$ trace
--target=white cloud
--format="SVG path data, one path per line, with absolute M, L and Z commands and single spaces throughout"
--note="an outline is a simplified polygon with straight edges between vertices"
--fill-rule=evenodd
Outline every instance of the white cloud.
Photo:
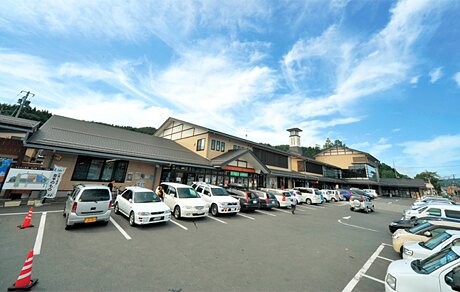
M 350 145 L 350 147 L 359 150 L 367 152 L 376 157 L 378 157 L 384 153 L 386 151 L 392 148 L 394 146 L 390 143 L 388 143 L 388 138 L 382 137 L 376 142 L 374 141 L 367 141 L 355 143 Z
M 400 131 L 402 129 L 398 128 L 395 128 L 391 130 L 393 131 L 391 132 L 395 133 Z
M 460 87 L 460 72 L 457 72 L 454 76 L 453 78 L 457 84 L 458 87 Z
M 431 83 L 435 83 L 437 81 L 441 78 L 443 74 L 442 71 L 442 67 L 437 67 L 429 72 L 430 80 Z
M 410 84 L 417 84 L 419 80 L 420 75 L 419 77 L 419 75 L 412 77 L 410 81 Z
M 402 151 L 406 156 L 398 158 L 398 167 L 405 171 L 411 175 L 415 175 L 415 174 L 425 170 L 436 171 L 439 173 L 458 173 L 458 165 L 460 162 L 460 134 L 454 135 L 444 135 L 438 136 L 430 140 L 420 141 L 409 141 L 402 144 L 403 149 Z

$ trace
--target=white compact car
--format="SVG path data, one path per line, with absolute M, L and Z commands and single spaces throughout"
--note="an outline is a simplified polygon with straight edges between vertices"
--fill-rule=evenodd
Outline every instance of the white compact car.
M 403 258 L 410 260 L 419 259 L 423 259 L 433 254 L 438 252 L 442 249 L 452 246 L 460 246 L 460 231 L 456 230 L 447 230 L 424 242 L 406 242 L 403 247 Z
M 278 202 L 278 207 L 284 208 L 289 207 L 291 206 L 291 202 L 292 200 L 291 196 L 292 196 L 290 192 L 286 190 L 275 189 L 267 188 L 261 188 L 262 191 L 265 191 L 275 196 Z
M 361 191 L 363 191 L 367 194 L 374 198 L 378 197 L 378 195 L 376 191 L 377 190 L 371 189 L 364 189 Z
M 297 187 L 293 189 L 301 192 L 301 199 L 300 201 L 305 203 L 309 205 L 312 204 L 320 204 L 324 201 L 323 200 L 320 194 L 317 193 L 318 189 L 313 188 L 309 188 Z
M 437 253 L 423 260 L 398 260 L 391 263 L 388 268 L 385 279 L 385 292 L 424 291 L 459 291 L 460 285 L 460 276 L 458 271 L 460 266 L 460 247 L 454 245 L 453 247 L 444 249 Z
M 440 197 L 438 198 L 427 198 L 420 200 L 416 200 L 412 206 L 412 209 L 417 209 L 418 207 L 425 206 L 431 204 L 446 204 L 455 205 L 455 203 L 445 198 Z
M 123 214 L 129 218 L 129 223 L 131 226 L 148 224 L 170 221 L 170 210 L 152 190 L 140 187 L 127 187 L 125 191 L 115 199 L 114 210 L 115 214 Z
M 404 219 L 406 220 L 430 216 L 438 217 L 453 218 L 460 218 L 460 206 L 456 205 L 440 203 L 433 204 L 429 204 L 415 209 L 410 209 L 404 210 Z
M 173 211 L 173 214 L 176 219 L 179 219 L 183 217 L 190 218 L 204 217 L 208 215 L 209 205 L 191 186 L 186 185 L 182 184 L 165 182 L 161 184 L 165 193 L 164 201 L 167 206 Z
M 319 191 L 322 195 L 325 201 L 327 202 L 331 202 L 334 197 L 332 193 L 331 194 L 330 190 L 319 190 Z
M 210 207 L 211 214 L 214 216 L 221 214 L 237 214 L 240 210 L 240 206 L 239 201 L 231 196 L 225 189 L 221 187 L 200 182 L 196 182 L 191 185 L 201 196 L 201 198 L 207 202 Z

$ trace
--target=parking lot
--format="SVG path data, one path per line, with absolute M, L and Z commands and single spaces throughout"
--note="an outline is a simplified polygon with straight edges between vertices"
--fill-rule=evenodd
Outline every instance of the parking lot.
M 299 206 L 295 215 L 291 214 L 289 209 L 279 209 L 213 218 L 209 217 L 195 220 L 175 220 L 164 224 L 135 227 L 130 227 L 126 218 L 113 214 L 109 226 L 95 225 L 80 226 L 69 231 L 64 230 L 65 223 L 62 214 L 63 205 L 57 204 L 35 208 L 32 221 L 34 228 L 19 230 L 15 227 L 23 220 L 28 207 L 0 208 L 0 242 L 3 248 L 0 257 L 0 289 L 4 291 L 15 282 L 28 251 L 34 247 L 33 277 L 40 280 L 34 291 L 60 291 L 64 290 L 97 291 L 213 291 L 221 290 L 274 291 L 384 291 L 383 281 L 388 264 L 399 257 L 391 248 L 391 235 L 388 230 L 388 223 L 401 217 L 401 210 L 412 204 L 411 200 L 380 198 L 375 201 L 376 212 L 368 214 L 350 211 L 346 202 L 328 203 L 321 206 Z

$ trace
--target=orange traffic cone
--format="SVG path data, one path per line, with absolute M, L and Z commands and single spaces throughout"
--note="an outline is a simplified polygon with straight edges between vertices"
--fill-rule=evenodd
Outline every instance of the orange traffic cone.
M 31 221 L 32 217 L 33 208 L 31 207 L 24 220 L 22 224 L 17 227 L 21 229 L 32 227 L 34 227 L 34 225 L 31 225 Z
M 8 288 L 8 291 L 29 291 L 32 287 L 38 283 L 38 279 L 31 279 L 32 271 L 32 266 L 34 253 L 32 248 L 29 253 L 23 267 L 17 280 L 13 286 Z

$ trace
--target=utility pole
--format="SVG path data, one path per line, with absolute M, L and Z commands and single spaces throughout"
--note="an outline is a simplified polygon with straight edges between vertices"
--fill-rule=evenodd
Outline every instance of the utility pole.
M 30 95 L 32 97 L 36 95 L 32 93 L 29 91 L 25 91 L 23 90 L 19 93 L 26 93 L 26 95 L 19 99 L 18 102 L 20 106 L 19 105 L 19 109 L 15 116 L 16 118 L 19 117 L 21 111 L 24 105 L 29 105 L 30 103 L 31 102 L 27 100 Z

